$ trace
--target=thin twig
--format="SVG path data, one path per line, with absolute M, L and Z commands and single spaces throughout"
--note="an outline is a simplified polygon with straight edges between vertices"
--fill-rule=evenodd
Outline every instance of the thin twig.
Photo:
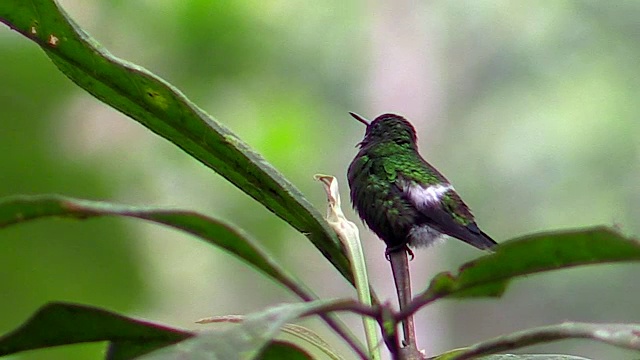
M 412 295 L 409 266 L 408 255 L 404 249 L 388 253 L 398 297 L 400 311 L 406 308 L 411 301 Z M 417 349 L 416 337 L 414 319 L 412 314 L 401 319 L 403 327 L 404 339 L 404 345 L 413 347 Z

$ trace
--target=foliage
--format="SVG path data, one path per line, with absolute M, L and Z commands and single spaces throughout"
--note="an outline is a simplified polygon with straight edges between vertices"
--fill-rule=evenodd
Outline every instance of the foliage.
M 348 300 L 321 301 L 301 282 L 285 271 L 283 266 L 240 230 L 222 221 L 191 211 L 136 207 L 50 195 L 7 197 L 0 201 L 0 228 L 48 217 L 84 219 L 106 216 L 133 217 L 172 227 L 227 251 L 294 293 L 305 302 L 273 307 L 242 318 L 239 325 L 198 333 L 152 324 L 86 305 L 51 303 L 43 307 L 19 328 L 0 338 L 0 356 L 36 349 L 76 343 L 108 341 L 107 359 L 150 359 L 199 358 L 205 354 L 213 358 L 312 358 L 308 351 L 289 341 L 274 340 L 285 324 L 307 316 L 319 315 L 347 342 L 359 357 L 368 357 L 361 345 L 335 316 L 334 312 L 351 312 L 377 320 L 384 338 L 399 343 L 396 328 L 401 320 L 440 298 L 494 297 L 503 295 L 512 279 L 528 275 L 579 266 L 640 260 L 640 242 L 606 228 L 581 229 L 530 235 L 502 243 L 496 253 L 484 256 L 461 267 L 458 274 L 440 273 L 402 314 L 375 301 L 370 305 Z M 180 148 L 194 158 L 221 175 L 309 239 L 329 262 L 350 282 L 354 281 L 347 255 L 330 226 L 290 182 L 234 134 L 192 103 L 175 87 L 144 69 L 112 56 L 74 22 L 53 0 L 11 0 L 0 3 L 0 20 L 38 45 L 61 71 L 76 84 L 110 106 L 120 111 Z M 438 359 L 464 359 L 544 342 L 568 338 L 588 338 L 640 351 L 638 339 L 639 325 L 569 323 L 519 332 L 439 355 Z M 320 342 L 314 342 L 328 357 L 337 358 L 335 353 Z M 524 359 L 532 356 L 523 355 L 510 357 Z M 560 355 L 553 358 L 572 358 Z

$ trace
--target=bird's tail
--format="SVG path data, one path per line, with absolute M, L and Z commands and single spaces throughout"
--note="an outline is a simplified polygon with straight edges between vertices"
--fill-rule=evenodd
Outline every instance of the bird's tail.
M 479 249 L 486 250 L 495 251 L 495 248 L 498 244 L 488 235 L 478 228 L 476 224 L 472 222 L 472 224 L 467 225 L 467 229 L 475 236 L 470 237 L 465 241 Z
M 491 237 L 482 231 L 480 231 L 481 235 L 480 237 L 481 239 L 479 242 L 480 246 L 475 245 L 478 247 L 478 248 L 488 250 L 492 252 L 495 252 L 498 245 Z

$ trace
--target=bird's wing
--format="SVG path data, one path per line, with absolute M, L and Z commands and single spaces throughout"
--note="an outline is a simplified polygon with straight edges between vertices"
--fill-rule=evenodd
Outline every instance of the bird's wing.
M 427 225 L 442 233 L 459 239 L 479 248 L 483 249 L 491 247 L 496 243 L 478 228 L 469 209 L 456 193 L 451 185 L 447 182 L 435 184 L 424 184 L 399 176 L 396 184 L 406 198 L 418 211 L 423 217 L 422 221 Z

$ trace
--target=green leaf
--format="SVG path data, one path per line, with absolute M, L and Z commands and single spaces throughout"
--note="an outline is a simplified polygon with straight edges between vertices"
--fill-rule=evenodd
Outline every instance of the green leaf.
M 115 360 L 125 360 L 183 340 L 192 336 L 192 333 L 132 319 L 107 311 L 87 306 L 61 303 L 51 303 L 44 306 L 22 325 L 12 332 L 0 338 L 0 356 L 12 354 L 23 351 L 63 345 L 91 342 L 108 341 L 116 344 L 125 351 L 129 356 L 113 358 Z
M 496 355 L 492 355 L 484 356 L 477 359 L 484 360 L 592 360 L 587 358 L 577 356 L 557 354 L 500 354 Z M 445 356 L 438 356 L 432 360 L 450 360 L 455 358 L 449 357 Z
M 216 220 L 194 212 L 119 205 L 110 203 L 84 200 L 52 195 L 41 195 L 37 196 L 18 196 L 0 199 L 0 228 L 6 226 L 46 217 L 63 217 L 81 219 L 103 216 L 122 216 L 142 219 L 169 226 L 194 235 L 207 242 L 220 247 L 237 256 L 260 271 L 288 288 L 302 299 L 308 301 L 318 298 L 306 286 L 290 275 L 266 254 L 245 234 L 238 230 Z M 346 340 L 351 338 L 354 345 L 358 343 L 339 320 L 329 314 L 320 314 L 327 324 L 331 327 Z
M 316 333 L 310 329 L 296 324 L 287 324 L 283 326 L 282 331 L 295 337 L 317 348 L 325 354 L 329 359 L 336 360 L 341 360 L 342 358 L 333 347 L 322 338 Z
M 106 359 L 111 360 L 127 360 L 140 357 L 142 359 L 201 359 L 204 355 L 208 359 L 252 359 L 256 357 L 266 359 L 277 358 L 278 353 L 288 359 L 289 354 L 297 359 L 309 359 L 308 354 L 291 343 L 278 341 L 272 346 L 274 339 L 286 323 L 311 314 L 321 314 L 332 301 L 317 301 L 301 303 L 279 305 L 258 313 L 248 315 L 238 324 L 224 329 L 194 333 L 133 319 L 104 310 L 88 306 L 63 303 L 50 303 L 41 308 L 28 320 L 15 330 L 0 338 L 0 356 L 13 354 L 24 351 L 81 343 L 106 341 L 110 342 Z
M 281 331 L 294 337 L 320 350 L 329 358 L 333 360 L 341 360 L 342 358 L 326 341 L 313 331 L 305 327 L 295 324 L 286 324 L 282 326 Z M 199 320 L 196 322 L 200 324 L 223 323 L 242 323 L 246 317 L 239 315 L 228 315 L 226 316 L 216 316 Z
M 52 195 L 37 195 L 35 196 L 17 196 L 0 199 L 0 228 L 10 225 L 45 217 L 64 217 L 82 219 L 103 216 L 122 216 L 142 219 L 169 226 L 187 232 L 209 243 L 222 248 L 243 260 L 264 274 L 272 278 L 285 286 L 305 300 L 315 297 L 307 291 L 303 285 L 283 269 L 256 245 L 248 236 L 241 231 L 217 220 L 194 212 L 119 205 L 110 203 L 84 200 Z
M 346 218 L 341 208 L 341 200 L 339 190 L 338 183 L 335 177 L 328 175 L 315 174 L 315 179 L 321 182 L 327 195 L 328 206 L 326 219 L 329 224 L 334 230 L 344 245 L 347 252 L 351 260 L 352 271 L 354 275 L 358 299 L 363 305 L 371 306 L 373 297 L 369 282 L 365 259 L 358 228 L 355 224 Z M 368 317 L 363 317 L 362 319 L 369 352 L 372 360 L 377 360 L 381 359 L 381 355 L 379 346 L 380 340 L 377 329 L 378 327 L 375 319 Z
M 538 344 L 567 339 L 588 339 L 623 348 L 640 351 L 640 324 L 614 324 L 580 323 L 568 322 L 562 324 L 533 328 L 497 337 L 463 349 L 457 349 L 438 356 L 434 359 L 441 360 L 459 360 L 474 359 L 480 356 L 492 354 Z M 567 355 L 494 355 L 486 357 L 486 359 L 564 359 L 573 359 Z
M 335 234 L 320 215 L 296 188 L 268 163 L 231 132 L 191 102 L 176 88 L 143 68 L 114 57 L 85 32 L 52 0 L 2 0 L 0 4 L 0 20 L 40 46 L 59 69 L 74 82 L 97 98 L 132 118 L 155 133 L 173 143 L 202 163 L 215 171 L 309 238 L 331 263 L 353 284 L 353 279 L 347 258 L 343 251 Z
M 497 297 L 503 294 L 510 280 L 517 277 L 538 273 L 583 265 L 622 262 L 640 261 L 640 242 L 634 239 L 627 238 L 615 231 L 604 227 L 598 227 L 590 229 L 553 232 L 530 235 L 502 243 L 494 254 L 488 255 L 466 264 L 461 267 L 457 276 L 447 272 L 438 274 L 432 281 L 428 289 L 419 296 L 419 302 L 427 303 L 443 297 Z
M 287 342 L 275 341 L 270 343 L 258 357 L 259 360 L 280 360 L 284 359 L 289 360 L 311 360 L 313 359 L 310 354 L 309 354 L 299 347 L 294 344 Z
M 172 346 L 166 347 L 145 355 L 139 359 L 144 360 L 202 359 L 205 353 L 208 359 L 254 359 L 279 333 L 281 328 L 287 323 L 312 313 L 332 302 L 329 301 L 316 301 L 296 304 L 285 304 L 273 307 L 261 312 L 247 315 L 242 322 L 234 326 L 227 327 L 223 330 L 214 330 L 202 332 L 191 338 Z

